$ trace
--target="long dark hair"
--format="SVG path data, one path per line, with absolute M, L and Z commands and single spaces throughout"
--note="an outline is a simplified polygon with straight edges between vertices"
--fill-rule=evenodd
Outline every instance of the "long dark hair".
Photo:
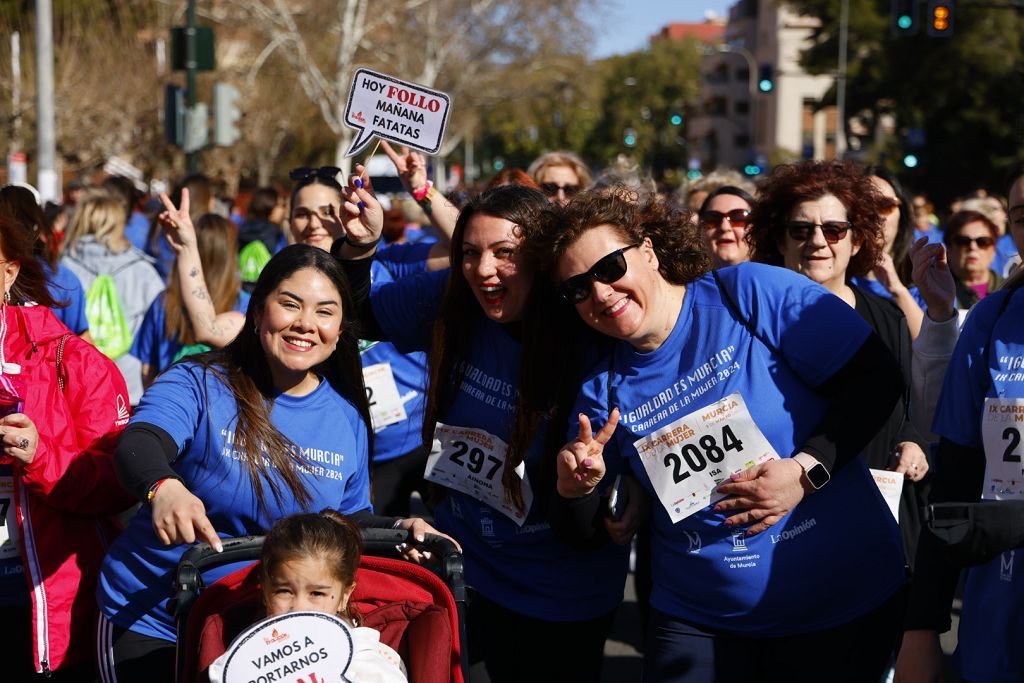
M 264 538 L 261 555 L 261 577 L 264 587 L 269 585 L 277 568 L 284 562 L 313 558 L 320 559 L 331 570 L 333 577 L 341 583 L 344 589 L 350 588 L 355 582 L 355 575 L 361 559 L 361 531 L 349 518 L 332 509 L 325 509 L 317 513 L 303 513 L 291 515 L 278 520 Z M 351 623 L 358 626 L 358 617 L 350 602 L 346 607 L 346 615 Z
M 876 165 L 868 168 L 868 177 L 876 177 L 888 183 L 893 189 L 899 205 L 895 210 L 899 212 L 899 220 L 897 233 L 892 246 L 891 255 L 897 274 L 903 284 L 907 286 L 911 285 L 913 281 L 912 275 L 913 265 L 910 255 L 910 249 L 914 241 L 914 229 L 911 198 L 901 184 L 894 173 L 885 167 Z
M 538 233 L 548 207 L 547 197 L 538 190 L 523 186 L 507 185 L 488 190 L 469 202 L 460 212 L 450 244 L 451 275 L 434 325 L 430 359 L 429 385 L 423 433 L 425 444 L 432 443 L 436 421 L 442 420 L 465 376 L 462 361 L 469 357 L 473 322 L 485 315 L 463 275 L 463 240 L 468 225 L 475 216 L 489 216 L 510 221 L 515 225 L 515 234 L 520 240 L 520 247 Z M 519 478 L 514 471 L 523 460 L 528 449 L 531 435 L 525 427 L 519 428 L 518 419 L 509 427 L 513 435 L 505 458 L 504 485 L 506 497 L 522 511 L 524 507 Z M 538 302 L 555 297 L 552 286 L 541 278 L 535 278 L 524 309 L 527 313 L 520 323 L 510 323 L 511 332 L 525 338 L 537 333 L 533 328 L 539 319 L 532 314 Z M 523 363 L 520 369 L 519 384 L 521 395 L 525 386 L 537 378 L 540 370 Z
M 311 370 L 329 382 L 335 390 L 355 406 L 367 428 L 368 448 L 372 451 L 372 428 L 363 379 L 353 314 L 354 308 L 347 279 L 337 261 L 325 251 L 305 245 L 291 245 L 276 254 L 263 269 L 252 293 L 242 331 L 227 347 L 189 358 L 220 379 L 234 394 L 238 411 L 234 447 L 242 454 L 261 508 L 267 509 L 262 479 L 269 481 L 273 498 L 280 506 L 286 499 L 276 481 L 269 476 L 271 468 L 278 472 L 295 500 L 304 506 L 312 500 L 299 475 L 299 470 L 303 462 L 296 446 L 271 424 L 270 415 L 276 390 L 264 349 L 255 330 L 258 316 L 262 314 L 268 297 L 283 281 L 301 269 L 311 269 L 327 277 L 336 287 L 341 297 L 343 318 L 340 337 L 335 352 Z
M 26 225 L 5 207 L 0 207 L 0 247 L 7 260 L 19 262 L 19 272 L 9 292 L 11 303 L 18 305 L 31 302 L 50 308 L 66 305 L 66 302 L 58 304 L 48 290 L 46 276 L 41 262 L 35 255 L 36 236 L 31 226 Z

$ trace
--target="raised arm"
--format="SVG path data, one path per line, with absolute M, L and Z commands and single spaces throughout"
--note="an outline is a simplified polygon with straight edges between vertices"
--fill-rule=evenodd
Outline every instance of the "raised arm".
M 223 347 L 235 338 L 244 323 L 244 315 L 234 311 L 218 314 L 215 309 L 205 281 L 197 243 L 195 228 L 189 215 L 189 195 L 187 189 L 182 189 L 181 207 L 175 207 L 166 193 L 159 196 L 166 209 L 159 215 L 159 221 L 177 255 L 176 265 L 183 303 L 192 326 L 196 341 L 217 348 Z
M 433 187 L 427 177 L 425 156 L 404 146 L 396 153 L 387 141 L 381 140 L 381 147 L 394 164 L 404 188 L 418 203 L 433 223 L 443 234 L 446 242 L 451 240 L 459 212 L 458 208 Z

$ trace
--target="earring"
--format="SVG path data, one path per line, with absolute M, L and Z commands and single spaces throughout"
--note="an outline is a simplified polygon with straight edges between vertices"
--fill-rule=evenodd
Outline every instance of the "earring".
M 3 300 L 5 304 L 9 303 L 10 301 L 10 292 L 5 290 Z
M 254 324 L 254 328 L 253 328 L 255 336 L 259 337 L 259 328 L 258 324 Z

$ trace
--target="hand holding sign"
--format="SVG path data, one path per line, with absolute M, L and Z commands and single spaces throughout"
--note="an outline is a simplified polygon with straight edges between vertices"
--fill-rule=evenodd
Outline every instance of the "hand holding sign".
M 557 455 L 557 489 L 560 495 L 566 498 L 575 498 L 587 495 L 595 489 L 605 474 L 605 464 L 603 458 L 603 449 L 615 431 L 620 415 L 618 408 L 614 408 L 603 427 L 594 436 L 589 418 L 581 413 L 579 417 L 579 432 L 576 440 L 565 445 Z
M 414 148 L 429 154 L 436 154 L 441 146 L 450 108 L 450 99 L 447 94 L 361 67 L 355 72 L 345 111 L 345 123 L 359 132 L 345 156 L 352 156 L 366 147 L 374 136 Z
M 356 164 L 354 175 L 350 177 L 348 185 L 342 188 L 341 224 L 344 230 L 344 242 L 355 251 L 354 256 L 364 256 L 370 247 L 375 246 L 380 237 L 383 227 L 383 209 L 374 194 L 369 179 L 365 177 L 364 166 Z M 353 257 L 342 251 L 342 257 Z

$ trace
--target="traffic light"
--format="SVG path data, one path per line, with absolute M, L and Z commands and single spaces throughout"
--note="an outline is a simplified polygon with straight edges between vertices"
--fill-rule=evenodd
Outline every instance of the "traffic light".
M 744 173 L 749 176 L 756 176 L 762 174 L 762 169 L 759 165 L 755 164 L 747 164 L 744 168 Z
M 893 35 L 903 37 L 910 37 L 916 35 L 918 31 L 918 4 L 917 0 L 891 0 L 891 31 Z
M 241 134 L 238 125 L 242 115 L 237 103 L 240 97 L 239 91 L 232 85 L 221 83 L 214 84 L 213 97 L 214 131 L 214 145 L 223 147 L 230 146 L 240 138 Z
M 903 165 L 907 168 L 916 168 L 919 163 L 919 159 L 915 154 L 911 153 L 907 153 L 903 158 Z
M 184 138 L 182 148 L 187 153 L 192 153 L 200 151 L 207 145 L 209 132 L 208 117 L 208 108 L 206 104 L 200 102 L 189 108 L 185 109 L 185 117 Z
M 769 93 L 774 89 L 773 70 L 773 66 L 770 64 L 760 65 L 759 72 L 758 89 L 763 93 Z
M 683 122 L 683 117 L 681 113 L 677 111 L 672 113 L 670 117 L 670 123 L 674 126 L 680 126 Z
M 927 22 L 927 32 L 930 37 L 951 37 L 953 32 L 954 8 L 953 0 L 930 0 L 928 5 Z
M 165 88 L 164 129 L 166 142 L 179 147 L 183 147 L 185 136 L 185 115 L 184 88 L 168 83 Z
M 628 147 L 634 147 L 637 142 L 637 138 L 636 131 L 632 128 L 625 128 L 623 134 L 623 140 L 624 144 Z

